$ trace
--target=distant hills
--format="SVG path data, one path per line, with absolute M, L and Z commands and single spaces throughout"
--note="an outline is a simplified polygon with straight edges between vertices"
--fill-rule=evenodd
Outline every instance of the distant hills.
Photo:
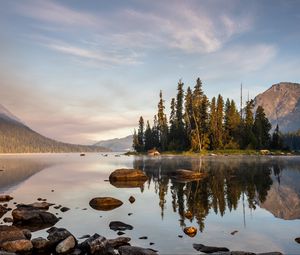
M 109 151 L 109 149 L 103 147 L 95 146 L 90 146 L 70 144 L 57 141 L 46 137 L 34 131 L 24 124 L 18 118 L 8 111 L 5 107 L 0 104 L 0 153 L 20 153 L 55 152 L 96 152 Z
M 281 82 L 272 86 L 264 92 L 256 96 L 254 100 L 255 106 L 255 110 L 260 104 L 264 109 L 266 114 L 272 125 L 274 129 L 278 123 L 280 131 L 284 133 L 297 131 L 300 127 L 300 83 Z
M 123 138 L 118 138 L 106 140 L 100 141 L 93 145 L 98 146 L 102 146 L 106 148 L 108 148 L 112 151 L 117 152 L 129 151 L 133 149 L 132 148 L 133 137 L 134 136 L 130 135 Z

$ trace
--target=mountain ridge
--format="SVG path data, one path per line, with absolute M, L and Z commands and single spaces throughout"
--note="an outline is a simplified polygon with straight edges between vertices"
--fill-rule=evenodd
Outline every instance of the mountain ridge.
M 132 135 L 128 135 L 128 136 L 120 138 L 116 138 L 104 140 L 98 142 L 93 145 L 96 146 L 102 146 L 110 149 L 115 152 L 117 152 L 130 151 L 132 148 L 132 143 L 133 137 Z
M 300 127 L 300 84 L 291 82 L 279 82 L 281 83 L 274 84 L 267 90 L 257 95 L 254 99 L 255 111 L 259 105 L 263 107 L 265 111 L 267 117 L 271 123 L 273 130 L 278 123 L 280 131 L 284 133 L 297 131 Z

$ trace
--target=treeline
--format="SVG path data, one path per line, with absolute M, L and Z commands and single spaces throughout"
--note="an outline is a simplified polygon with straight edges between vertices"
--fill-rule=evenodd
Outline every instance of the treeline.
M 0 118 L 0 153 L 27 153 L 64 152 L 91 152 L 102 151 L 106 150 L 102 147 L 91 146 L 77 145 L 69 144 L 56 141 L 43 136 L 37 133 L 26 126 L 20 123 L 14 121 L 10 121 L 6 119 Z
M 298 131 L 294 132 L 290 132 L 286 134 L 283 135 L 284 145 L 289 148 L 293 150 L 300 151 L 300 128 Z
M 184 92 L 184 83 L 179 79 L 176 98 L 172 98 L 170 106 L 170 116 L 168 118 L 165 112 L 165 102 L 163 98 L 162 91 L 160 91 L 157 114 L 154 115 L 154 120 L 151 127 L 149 120 L 145 122 L 142 116 L 139 118 L 138 130 L 134 130 L 133 141 L 133 148 L 138 152 L 143 152 L 155 148 L 161 151 L 190 151 L 199 152 L 203 150 L 234 149 L 282 149 L 282 137 L 277 126 L 272 136 L 270 135 L 271 125 L 265 114 L 264 109 L 259 105 L 254 115 L 254 104 L 253 100 L 247 101 L 245 107 L 242 111 L 238 111 L 236 104 L 233 100 L 228 99 L 224 100 L 220 94 L 216 97 L 212 97 L 211 102 L 202 90 L 202 81 L 198 78 L 193 89 L 189 86 Z

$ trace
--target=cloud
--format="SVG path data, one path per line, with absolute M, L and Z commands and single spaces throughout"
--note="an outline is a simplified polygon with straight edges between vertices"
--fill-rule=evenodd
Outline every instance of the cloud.
M 180 1 L 166 2 L 146 5 L 143 9 L 138 5 L 123 9 L 117 9 L 106 14 L 100 11 L 97 16 L 90 12 L 78 11 L 72 8 L 53 1 L 40 1 L 32 0 L 28 3 L 17 4 L 16 9 L 19 14 L 26 16 L 44 23 L 39 28 L 45 27 L 46 31 L 52 30 L 55 25 L 60 32 L 62 28 L 66 27 L 64 37 L 68 37 L 67 45 L 49 45 L 52 49 L 57 50 L 63 53 L 88 58 L 92 56 L 94 60 L 107 62 L 108 56 L 113 56 L 112 64 L 137 63 L 138 56 L 145 55 L 145 50 L 166 48 L 170 50 L 175 49 L 180 50 L 185 53 L 196 53 L 201 54 L 214 52 L 220 49 L 236 35 L 247 31 L 251 29 L 253 25 L 253 18 L 247 13 L 241 12 L 240 16 L 234 15 L 233 11 L 225 6 L 219 9 L 212 10 L 204 2 L 196 1 L 184 2 Z M 87 43 L 81 49 L 76 42 L 78 37 L 83 37 Z M 101 53 L 92 51 L 91 45 L 103 47 Z M 84 31 L 78 30 L 79 27 L 84 27 Z
M 100 18 L 85 12 L 76 10 L 63 5 L 57 2 L 51 1 L 44 1 L 31 0 L 19 3 L 15 5 L 16 11 L 21 15 L 29 17 L 33 19 L 56 24 L 60 26 L 66 26 L 71 27 L 69 26 L 90 27 L 97 27 L 101 26 L 104 21 L 100 19 Z

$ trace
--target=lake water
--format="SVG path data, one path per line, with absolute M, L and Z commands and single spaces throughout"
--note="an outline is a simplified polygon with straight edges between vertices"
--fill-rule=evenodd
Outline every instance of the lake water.
M 289 254 L 300 254 L 300 245 L 293 240 L 300 235 L 300 157 L 271 157 L 243 156 L 197 157 L 146 157 L 124 156 L 116 157 L 114 153 L 105 157 L 100 154 L 91 153 L 82 158 L 77 154 L 52 154 L 0 155 L 0 177 L 0 193 L 9 194 L 15 198 L 8 204 L 13 207 L 13 202 L 24 203 L 33 203 L 40 197 L 56 204 L 60 204 L 72 209 L 64 213 L 53 208 L 49 210 L 63 218 L 55 225 L 65 227 L 77 237 L 84 235 L 97 233 L 109 238 L 117 238 L 117 233 L 109 229 L 109 222 L 114 221 L 121 221 L 133 226 L 134 230 L 126 231 L 126 235 L 132 238 L 131 244 L 158 250 L 160 254 L 199 254 L 192 246 L 193 242 L 213 246 L 224 246 L 232 250 L 240 250 L 256 252 L 279 251 Z M 106 181 L 113 170 L 120 168 L 133 168 L 144 170 L 150 179 L 140 188 L 117 188 Z M 185 183 L 172 180 L 169 173 L 178 168 L 190 169 L 207 173 L 207 178 L 200 181 Z M 111 211 L 98 211 L 91 208 L 88 203 L 93 197 L 112 196 L 124 202 L 122 206 Z M 195 226 L 198 230 L 197 235 L 192 238 L 184 234 L 182 229 L 187 226 Z M 46 236 L 45 229 L 33 233 L 34 237 Z M 131 204 L 128 199 L 131 195 L 135 197 L 135 203 Z M 192 212 L 192 218 L 185 218 L 186 211 Z M 139 240 L 140 236 L 147 236 L 148 240 Z M 232 236 L 232 231 L 239 231 Z M 150 246 L 150 241 L 155 244 Z

